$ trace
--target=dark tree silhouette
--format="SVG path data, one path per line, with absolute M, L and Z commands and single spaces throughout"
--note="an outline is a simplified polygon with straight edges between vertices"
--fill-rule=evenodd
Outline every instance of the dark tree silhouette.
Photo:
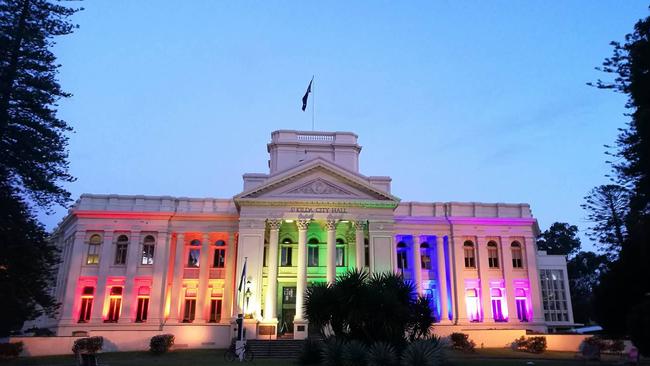
M 587 220 L 591 222 L 592 224 L 587 233 L 588 237 L 601 245 L 601 250 L 606 253 L 610 260 L 616 259 L 620 250 L 623 246 L 627 235 L 627 232 L 624 221 L 627 216 L 629 191 L 620 185 L 610 184 L 599 186 L 591 190 L 585 198 L 585 204 L 580 206 L 588 212 Z
M 555 222 L 547 230 L 542 233 L 538 239 L 537 244 L 539 250 L 545 250 L 548 254 L 557 255 L 562 255 L 571 256 L 579 251 L 581 244 L 580 240 L 577 236 L 578 229 L 577 226 L 566 223 Z
M 580 251 L 568 261 L 567 268 L 574 319 L 575 323 L 590 324 L 594 321 L 593 296 L 593 292 L 599 282 L 600 275 L 607 269 L 608 260 L 605 255 L 601 255 L 588 251 Z

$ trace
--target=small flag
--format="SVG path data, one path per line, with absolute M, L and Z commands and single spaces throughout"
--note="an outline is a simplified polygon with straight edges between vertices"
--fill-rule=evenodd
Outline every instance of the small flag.
M 306 111 L 305 110 L 307 106 L 308 96 L 311 92 L 312 83 L 313 81 L 313 76 L 304 95 L 302 99 L 302 111 Z
M 238 289 L 239 292 L 241 292 L 244 287 L 246 276 L 247 262 L 247 258 L 245 258 L 245 261 L 243 266 L 242 271 L 240 282 Z

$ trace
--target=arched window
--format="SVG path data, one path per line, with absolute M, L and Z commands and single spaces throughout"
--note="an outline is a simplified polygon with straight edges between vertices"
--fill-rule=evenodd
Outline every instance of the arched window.
M 143 242 L 143 246 L 141 262 L 142 265 L 152 265 L 154 258 L 155 242 L 155 238 L 151 235 L 147 235 Z
M 490 241 L 487 243 L 488 261 L 489 268 L 499 268 L 499 264 L 498 251 L 497 243 L 494 241 Z
M 428 242 L 424 242 L 420 244 L 420 248 L 421 268 L 424 270 L 431 270 L 432 268 L 431 257 L 429 253 L 429 250 L 430 246 Z
M 317 267 L 319 264 L 319 248 L 318 246 L 319 242 L 318 238 L 314 237 L 313 237 L 309 239 L 308 243 L 309 245 L 307 249 L 308 249 L 308 258 L 307 265 L 310 267 Z
M 225 246 L 226 244 L 224 240 L 218 240 L 215 242 L 215 246 L 220 247 Z
M 463 245 L 464 251 L 464 255 L 465 267 L 468 268 L 476 268 L 475 255 L 474 244 L 472 241 L 468 240 L 466 241 L 465 241 Z
M 115 259 L 114 264 L 118 265 L 122 265 L 126 264 L 127 253 L 129 241 L 129 238 L 125 235 L 120 235 L 117 240 L 116 246 Z
M 513 268 L 523 268 L 523 260 L 522 249 L 521 244 L 517 241 L 513 241 L 511 244 L 512 258 L 512 262 Z
M 78 321 L 80 323 L 84 323 L 90 321 L 94 295 L 94 287 L 90 286 L 83 287 L 81 298 L 81 306 Z
M 197 239 L 195 239 L 190 242 L 189 246 L 188 255 L 187 267 L 194 268 L 198 268 L 200 264 L 201 241 Z
M 88 248 L 87 259 L 86 264 L 91 265 L 96 265 L 99 263 L 99 259 L 100 247 L 102 242 L 102 238 L 99 234 L 95 234 L 90 237 L 88 244 Z
M 291 238 L 287 237 L 288 238 L 284 238 L 282 241 L 283 244 L 292 244 L 292 242 Z
M 310 238 L 308 242 L 308 244 L 319 244 L 319 242 L 318 238 Z
M 339 245 L 344 245 L 345 243 L 344 239 L 340 238 L 337 238 L 336 240 L 336 244 Z
M 397 245 L 397 268 L 400 269 L 405 270 L 403 269 L 408 269 L 407 250 L 407 245 L 402 241 L 400 241 Z

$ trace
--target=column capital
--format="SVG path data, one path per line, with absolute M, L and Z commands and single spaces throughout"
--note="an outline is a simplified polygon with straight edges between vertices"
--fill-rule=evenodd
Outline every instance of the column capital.
M 280 227 L 282 223 L 282 220 L 277 218 L 270 218 L 266 220 L 267 225 L 270 230 L 279 230 Z
M 210 241 L 209 240 L 209 233 L 205 232 L 202 235 L 202 240 L 206 242 Z
M 359 219 L 355 220 L 352 220 L 351 222 L 356 231 L 362 231 L 366 228 L 367 224 L 367 220 L 363 219 Z
M 337 226 L 338 220 L 334 219 L 327 219 L 325 225 L 326 230 L 331 231 L 335 231 Z
M 309 225 L 311 221 L 311 219 L 297 219 L 296 222 L 299 231 L 300 230 L 307 230 Z
M 417 233 L 419 234 L 412 234 L 414 244 L 420 244 L 420 238 L 421 234 Z

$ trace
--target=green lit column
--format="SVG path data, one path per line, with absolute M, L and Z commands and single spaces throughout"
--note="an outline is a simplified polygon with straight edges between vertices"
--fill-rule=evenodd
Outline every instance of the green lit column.
M 335 282 L 336 276 L 336 232 L 337 220 L 328 219 L 326 223 L 327 235 L 327 277 L 326 275 L 327 282 L 331 284 Z
M 364 264 L 365 252 L 364 254 L 365 248 L 364 234 L 365 220 L 356 220 L 352 222 L 355 229 L 355 251 L 356 267 L 358 270 L 362 270 L 366 264 Z
M 268 219 L 267 224 L 269 228 L 269 236 L 268 257 L 267 261 L 268 265 L 268 282 L 266 291 L 264 313 L 264 320 L 269 322 L 273 321 L 277 321 L 276 307 L 277 287 L 278 261 L 279 230 L 281 223 L 281 221 L 277 219 Z

